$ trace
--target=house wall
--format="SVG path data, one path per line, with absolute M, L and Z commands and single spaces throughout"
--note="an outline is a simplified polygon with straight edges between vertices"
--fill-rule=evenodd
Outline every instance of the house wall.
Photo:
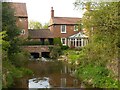
M 25 51 L 29 52 L 30 53 L 39 53 L 40 58 L 41 57 L 41 53 L 44 52 L 50 52 L 49 47 L 50 46 L 44 46 L 46 45 L 42 46 L 44 45 L 40 46 L 41 45 L 37 46 L 39 45 L 35 45 L 31 46 L 22 46 L 21 48 Z
M 17 25 L 21 30 L 21 32 L 22 32 L 23 29 L 25 33 L 22 33 L 20 34 L 20 37 L 24 38 L 28 38 L 28 18 L 26 17 L 17 17 Z
M 54 37 L 67 38 L 72 35 L 76 34 L 80 31 L 74 31 L 74 25 L 66 25 L 66 33 L 61 33 L 61 25 L 51 25 L 49 28 L 51 32 L 53 32 Z M 66 45 L 68 45 L 68 40 L 66 38 Z
M 74 31 L 74 25 L 66 25 L 66 33 L 61 33 L 61 25 L 53 25 L 49 27 L 50 31 L 53 32 L 55 38 L 56 37 L 62 37 L 60 38 L 64 37 L 62 38 L 66 37 L 65 38 L 77 33 L 78 33 L 78 31 Z

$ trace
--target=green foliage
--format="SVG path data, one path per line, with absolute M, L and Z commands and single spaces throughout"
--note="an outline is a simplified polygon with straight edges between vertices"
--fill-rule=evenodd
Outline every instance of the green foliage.
M 42 28 L 42 24 L 40 22 L 34 21 L 29 21 L 28 25 L 29 29 L 41 29 Z
M 27 52 L 19 52 L 21 53 L 16 53 L 10 56 L 10 57 L 12 64 L 13 64 L 17 67 L 21 67 L 26 65 L 27 64 L 29 55 L 27 54 L 25 53 Z
M 24 70 L 19 68 L 23 67 L 25 65 L 28 59 L 28 56 L 26 52 L 21 51 L 20 47 L 21 43 L 21 41 L 18 37 L 19 33 L 20 35 L 20 31 L 19 29 L 16 25 L 16 18 L 14 16 L 14 10 L 11 9 L 9 5 L 9 3 L 4 3 L 6 2 L 2 3 L 2 30 L 4 31 L 0 32 L 0 37 L 2 40 L 0 41 L 0 45 L 2 41 L 2 87 L 5 88 L 11 87 L 14 83 L 14 79 L 17 78 L 24 77 L 22 76 L 28 73 L 24 73 Z M 29 74 L 29 71 L 28 72 Z
M 55 47 L 51 47 L 50 50 L 50 57 L 54 59 L 58 58 L 62 53 L 61 47 L 59 46 L 53 46 Z
M 50 45 L 49 41 L 47 40 L 45 40 L 44 44 L 46 45 Z
M 78 51 L 67 49 L 69 50 L 64 50 L 64 54 L 67 55 L 68 59 L 69 57 L 69 62 L 74 63 L 75 63 L 76 60 L 79 60 L 79 56 L 80 58 L 79 53 Z
M 45 23 L 43 26 L 40 22 L 31 20 L 30 22 L 29 20 L 28 27 L 30 29 L 37 29 L 35 30 L 44 29 L 48 29 L 49 23 Z
M 57 45 L 62 46 L 61 39 L 59 36 L 58 38 L 54 38 L 53 43 L 54 41 L 54 45 Z
M 49 23 L 45 23 L 42 27 L 44 29 L 48 29 Z
M 24 41 L 22 45 L 43 45 L 43 43 L 39 41 L 25 41 L 25 43 Z M 49 41 L 47 39 L 45 42 L 44 40 L 44 45 L 50 45 Z
M 17 68 L 13 65 L 11 65 L 13 64 L 8 61 L 10 60 L 4 60 L 3 63 L 3 70 L 2 68 L 3 76 L 3 88 L 11 87 L 14 83 L 14 79 L 16 78 L 20 78 L 26 75 L 31 75 L 33 72 L 31 70 L 23 68 Z
M 113 78 L 109 76 L 109 70 L 102 66 L 97 66 L 89 64 L 84 67 L 81 66 L 81 68 L 80 66 L 76 73 L 76 74 L 80 76 L 77 77 L 81 77 L 83 80 L 83 82 L 88 82 L 89 85 L 92 85 L 92 87 L 96 87 L 107 88 L 105 87 L 110 88 L 118 88 L 118 81 L 117 80 L 113 80 Z
M 61 46 L 61 49 L 64 50 L 70 49 L 69 48 L 69 46 Z
M 8 49 L 10 46 L 9 42 L 1 39 L 7 36 L 6 31 L 2 31 L 1 33 L 0 31 L 0 44 L 2 45 L 2 49 L 6 51 L 8 51 Z
M 14 16 L 14 11 L 9 5 L 9 3 L 3 2 L 2 5 L 2 30 L 6 32 L 6 36 L 2 38 L 4 41 L 8 41 L 10 46 L 8 49 L 8 55 L 9 53 L 8 58 L 11 54 L 19 52 L 19 48 L 20 40 L 18 39 L 18 35 L 20 35 L 20 29 L 17 27 L 16 22 L 16 18 Z
M 14 10 L 10 8 L 9 4 L 5 2 L 3 3 L 2 4 L 2 31 L 6 31 L 7 37 L 3 38 L 6 40 L 12 41 L 14 38 L 20 34 L 20 30 L 19 29 L 16 25 L 16 18 L 14 16 Z
M 24 44 L 22 45 L 42 45 L 42 42 L 38 41 L 26 41 L 22 43 Z
M 120 3 L 116 2 L 103 2 L 99 3 L 95 2 L 83 2 L 80 0 L 76 0 L 76 2 L 74 3 L 76 7 L 86 8 L 87 11 L 85 12 L 83 17 L 82 19 L 83 27 L 86 28 L 87 32 L 89 36 L 89 45 L 83 48 L 80 54 L 79 60 L 78 61 L 80 62 L 80 66 L 78 66 L 79 70 L 78 68 L 77 73 L 78 77 L 81 77 L 83 81 L 88 83 L 92 84 L 93 87 L 108 88 L 118 88 L 118 82 L 115 77 L 117 77 L 118 73 L 118 70 L 116 70 L 118 62 L 117 63 L 118 57 L 117 58 L 118 53 L 119 39 L 119 35 L 118 35 L 120 31 L 119 21 L 120 17 L 118 16 L 118 12 L 119 12 L 118 8 L 120 5 Z M 113 66 L 113 62 L 115 63 Z M 112 72 L 111 74 L 110 76 L 110 72 Z
M 22 72 L 22 74 L 23 76 L 28 75 L 33 75 L 33 71 L 29 70 L 31 69 L 23 68 L 19 68 Z

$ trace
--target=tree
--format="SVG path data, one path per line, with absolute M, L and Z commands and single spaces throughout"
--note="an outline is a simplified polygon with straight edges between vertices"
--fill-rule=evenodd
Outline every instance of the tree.
M 9 4 L 5 2 L 3 3 L 2 4 L 2 30 L 5 31 L 6 31 L 7 37 L 5 38 L 4 39 L 8 41 L 13 41 L 13 39 L 19 35 L 20 35 L 20 30 L 16 25 L 16 18 L 14 16 L 14 10 L 10 8 Z
M 27 58 L 27 54 L 24 53 L 20 48 L 20 44 L 21 42 L 18 36 L 19 36 L 20 32 L 20 30 L 17 26 L 16 23 L 16 19 L 14 15 L 14 11 L 9 5 L 9 3 L 3 2 L 2 5 L 2 30 L 4 31 L 0 32 L 0 39 L 1 37 L 0 43 L 0 45 L 2 41 L 2 86 L 3 88 L 7 88 L 12 86 L 15 78 L 19 78 L 23 76 L 25 74 L 25 70 L 24 70 L 22 65 L 23 65 L 25 60 L 29 60 Z
M 80 60 L 82 61 L 81 66 L 84 65 L 84 68 L 88 68 L 86 67 L 93 68 L 94 66 L 97 68 L 101 68 L 101 67 L 106 69 L 107 68 L 112 74 L 109 73 L 109 78 L 108 80 L 107 75 L 103 77 L 105 77 L 106 78 L 97 77 L 97 80 L 96 82 L 95 80 L 96 76 L 92 76 L 91 80 L 92 78 L 94 82 L 96 87 L 113 87 L 118 87 L 116 81 L 117 83 L 118 69 L 117 71 L 118 63 L 118 56 L 119 42 L 117 41 L 120 41 L 119 39 L 120 25 L 119 27 L 120 18 L 118 14 L 119 10 L 118 8 L 120 5 L 120 3 L 118 2 L 103 2 L 99 3 L 95 2 L 82 2 L 82 0 L 76 0 L 76 2 L 74 3 L 76 7 L 82 7 L 83 5 L 83 9 L 86 9 L 86 11 L 83 16 L 82 21 L 82 22 L 84 26 L 87 30 L 89 34 L 89 44 L 81 51 L 84 52 L 84 56 L 82 58 L 86 59 L 84 61 Z M 104 80 L 104 85 L 103 83 L 99 84 L 96 83 L 98 83 L 97 81 L 98 81 L 103 82 Z M 81 72 L 79 69 L 79 73 L 83 73 L 81 69 Z M 90 73 L 88 71 L 88 78 Z M 114 85 L 110 83 L 114 82 Z M 106 73 L 104 72 L 100 71 L 103 73 Z M 102 79 L 103 81 L 100 80 Z M 99 73 L 98 75 L 100 75 Z M 111 78 L 111 82 L 110 80 Z
M 17 52 L 19 52 L 20 47 L 19 49 L 19 47 L 20 41 L 18 37 L 20 34 L 20 29 L 17 27 L 16 22 L 16 18 L 14 16 L 14 10 L 10 8 L 9 3 L 4 2 L 3 4 L 2 2 L 2 30 L 6 32 L 7 35 L 5 36 L 7 37 L 3 37 L 3 40 L 8 41 L 10 45 L 10 47 L 8 49 L 8 55 L 9 53 L 8 57 L 9 56 Z
M 42 28 L 42 24 L 40 22 L 34 21 L 29 21 L 28 27 L 30 28 L 28 29 L 41 29 Z
M 42 28 L 44 29 L 48 29 L 49 23 L 45 23 Z

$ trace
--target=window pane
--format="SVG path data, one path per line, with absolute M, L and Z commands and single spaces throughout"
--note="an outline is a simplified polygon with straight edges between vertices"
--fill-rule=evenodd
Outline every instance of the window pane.
M 62 39 L 62 43 L 65 44 L 65 39 Z
M 62 25 L 61 28 L 61 33 L 66 33 L 66 25 Z

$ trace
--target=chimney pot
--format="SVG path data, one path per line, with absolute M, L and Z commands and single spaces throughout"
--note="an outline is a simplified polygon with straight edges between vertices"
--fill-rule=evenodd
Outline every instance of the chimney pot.
M 51 10 L 53 10 L 53 7 L 51 7 Z
M 54 16 L 54 11 L 52 6 L 51 8 L 51 18 L 55 17 Z

